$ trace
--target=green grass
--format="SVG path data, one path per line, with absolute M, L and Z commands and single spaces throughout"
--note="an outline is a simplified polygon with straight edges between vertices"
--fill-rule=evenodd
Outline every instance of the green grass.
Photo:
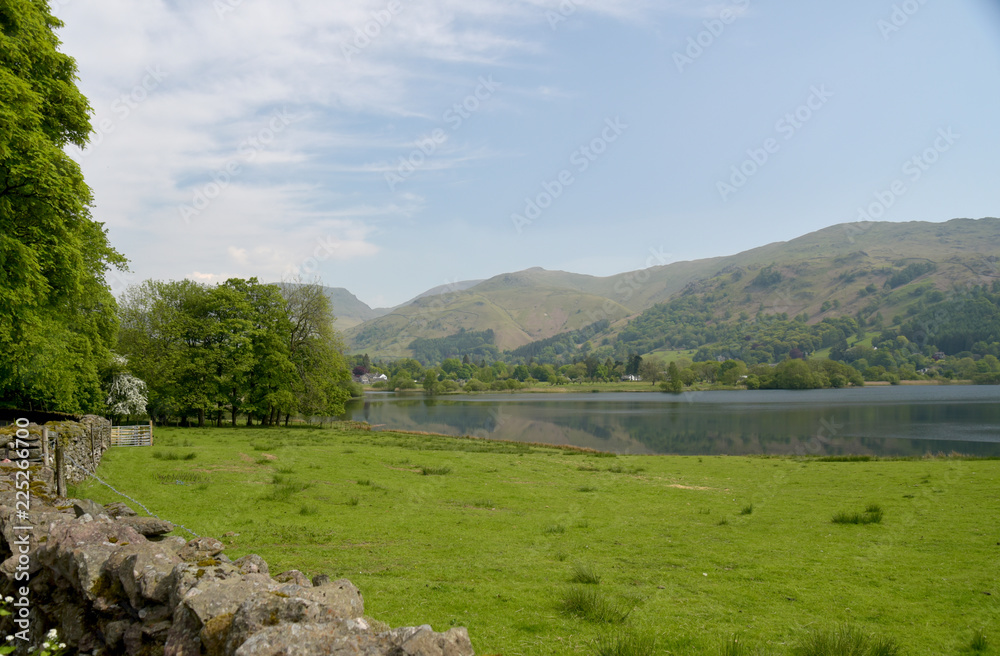
M 868 633 L 848 624 L 831 630 L 814 630 L 804 637 L 795 647 L 792 652 L 793 656 L 898 656 L 900 652 L 899 646 L 893 638 L 882 635 Z
M 981 629 L 976 629 L 973 634 L 973 636 L 969 644 L 969 649 L 974 652 L 983 652 L 987 650 L 988 646 L 988 641 L 985 632 Z
M 585 564 L 576 564 L 573 569 L 573 573 L 570 580 L 574 583 L 596 585 L 600 583 L 601 577 L 593 567 Z
M 554 448 L 437 437 L 329 429 L 156 429 L 157 448 L 110 449 L 98 474 L 163 517 L 207 536 L 239 533 L 226 541 L 229 558 L 257 552 L 277 571 L 292 569 L 350 579 L 363 591 L 367 615 L 395 626 L 468 627 L 477 654 L 718 654 L 727 636 L 738 635 L 745 654 L 791 655 L 814 631 L 829 633 L 848 623 L 862 633 L 890 639 L 908 656 L 970 653 L 973 627 L 995 627 L 1000 591 L 1000 547 L 992 518 L 1000 516 L 1000 461 L 951 459 L 844 461 L 824 462 L 814 458 L 619 456 L 611 460 Z M 833 525 L 830 517 L 840 510 L 871 515 L 874 504 L 884 513 L 883 522 L 862 527 Z M 103 502 L 124 500 L 95 481 L 70 491 Z M 600 584 L 572 583 L 575 563 L 586 564 Z M 166 440 L 198 456 L 191 461 L 153 457 L 173 450 Z M 643 636 L 656 636 L 655 651 L 643 650 Z M 421 475 L 423 469 L 448 469 L 448 475 Z M 983 637 L 981 654 L 998 653 Z M 589 592 L 567 606 L 572 590 Z M 754 514 L 739 517 L 751 498 Z
M 884 516 L 884 512 L 881 506 L 877 504 L 869 504 L 866 508 L 864 512 L 857 512 L 839 511 L 833 515 L 832 522 L 838 524 L 866 524 L 881 523 Z

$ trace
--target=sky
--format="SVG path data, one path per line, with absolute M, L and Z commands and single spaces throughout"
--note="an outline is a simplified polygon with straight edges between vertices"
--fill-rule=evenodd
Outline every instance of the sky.
M 94 218 L 105 224 L 112 244 L 130 260 L 130 271 L 107 277 L 115 294 L 148 278 L 210 282 L 254 275 L 266 283 L 297 276 L 348 289 L 373 308 L 395 306 L 432 287 L 535 267 L 604 276 L 676 261 L 726 255 L 852 220 L 939 221 L 1000 215 L 997 152 L 1000 135 L 1000 3 L 992 0 L 845 0 L 839 2 L 638 0 L 50 0 L 64 52 L 77 59 L 80 88 L 92 104 L 94 132 L 86 150 L 70 147 L 95 195 Z

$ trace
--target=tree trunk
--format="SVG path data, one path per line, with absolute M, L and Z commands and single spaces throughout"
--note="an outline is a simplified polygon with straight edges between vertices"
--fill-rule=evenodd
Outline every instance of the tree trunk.
M 287 413 L 285 415 L 285 419 L 284 423 L 285 427 L 288 427 L 290 418 L 290 413 L 285 412 Z
M 252 421 L 252 414 L 248 412 L 247 417 L 246 426 L 250 427 L 253 426 Z
M 205 424 L 205 412 L 203 408 L 198 408 L 198 427 L 203 428 Z

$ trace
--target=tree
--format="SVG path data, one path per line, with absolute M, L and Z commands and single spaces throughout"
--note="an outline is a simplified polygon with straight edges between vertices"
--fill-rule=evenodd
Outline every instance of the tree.
M 677 394 L 681 392 L 683 388 L 683 385 L 678 367 L 676 362 L 671 361 L 668 367 L 666 380 L 661 385 L 661 389 L 666 392 Z
M 51 14 L 46 3 L 29 0 L 0 0 L 0 397 L 11 406 L 78 412 L 103 410 L 106 396 L 101 389 L 102 371 L 108 371 L 116 328 L 114 299 L 103 278 L 110 267 L 125 269 L 126 259 L 109 245 L 103 225 L 91 219 L 92 195 L 77 164 L 63 152 L 67 143 L 85 147 L 90 131 L 88 102 L 75 85 L 76 65 L 73 59 L 58 51 L 59 42 L 53 31 L 63 24 Z
M 658 381 L 662 379 L 662 366 L 661 362 L 653 358 L 647 358 L 642 360 L 638 369 L 639 375 L 643 381 L 649 382 L 651 385 L 655 385 Z
M 293 387 L 293 404 L 285 409 L 287 423 L 291 408 L 305 415 L 335 416 L 344 414 L 344 405 L 350 397 L 349 383 L 350 377 L 339 336 L 334 329 L 334 317 L 332 304 L 319 282 L 306 284 L 286 285 L 282 287 L 291 326 L 288 351 L 298 377 Z

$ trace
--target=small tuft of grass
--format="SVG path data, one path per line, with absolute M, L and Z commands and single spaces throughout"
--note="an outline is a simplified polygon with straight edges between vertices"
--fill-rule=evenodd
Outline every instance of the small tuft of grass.
M 496 507 L 493 501 L 489 499 L 480 499 L 472 502 L 471 504 L 473 507 L 487 509 L 493 509 Z
M 855 627 L 846 625 L 833 630 L 816 629 L 807 634 L 792 650 L 792 656 L 897 656 L 900 652 L 899 647 L 895 640 L 889 637 L 866 633 Z
M 584 564 L 578 563 L 574 565 L 573 572 L 570 580 L 574 583 L 592 585 L 596 585 L 600 583 L 601 577 L 592 566 Z
M 734 634 L 725 640 L 719 652 L 719 656 L 753 656 L 759 652 L 755 649 L 751 648 L 749 644 L 742 640 L 738 634 Z
M 597 487 L 590 485 L 584 485 L 577 488 L 577 491 L 586 493 L 598 491 Z
M 373 482 L 369 479 L 361 479 L 356 481 L 358 485 L 365 486 L 371 486 Z
M 420 467 L 421 474 L 425 476 L 436 475 L 447 475 L 452 471 L 450 467 L 446 466 L 441 467 Z
M 969 644 L 970 651 L 978 652 L 984 652 L 989 646 L 987 637 L 983 629 L 979 628 L 973 632 L 973 636 Z
M 753 513 L 754 507 L 752 503 L 743 507 L 740 512 L 740 515 L 749 515 Z
M 568 558 L 568 554 L 562 551 L 557 551 L 554 555 L 555 560 L 559 562 L 565 562 Z
M 717 523 L 718 526 L 724 526 L 729 524 L 728 519 L 724 518 L 720 520 Z
M 155 459 L 170 461 L 187 460 L 192 460 L 196 458 L 197 454 L 194 452 L 189 453 L 182 456 L 179 454 L 172 452 L 155 451 L 151 456 Z
M 656 640 L 655 636 L 640 635 L 631 631 L 624 630 L 617 633 L 600 636 L 596 642 L 594 656 L 651 656 L 656 653 Z
M 355 496 L 352 496 L 346 503 L 346 505 L 351 506 L 358 506 L 360 502 L 359 498 Z
M 299 514 L 305 516 L 309 516 L 318 514 L 318 509 L 314 506 L 304 505 L 299 508 Z
M 282 466 L 284 467 L 279 467 L 276 471 L 280 474 L 292 474 L 294 473 L 294 469 L 288 466 Z
M 565 532 L 565 526 L 558 524 L 548 525 L 544 530 L 544 533 L 549 534 L 561 534 Z
M 869 504 L 866 508 L 864 512 L 853 512 L 841 511 L 834 514 L 831 521 L 838 524 L 854 524 L 863 525 L 877 523 L 881 523 L 884 513 L 880 505 L 876 504 Z
M 614 624 L 623 622 L 631 612 L 631 608 L 609 598 L 598 589 L 593 587 L 574 586 L 564 593 L 559 605 L 562 611 L 566 613 L 594 623 L 605 623 Z

